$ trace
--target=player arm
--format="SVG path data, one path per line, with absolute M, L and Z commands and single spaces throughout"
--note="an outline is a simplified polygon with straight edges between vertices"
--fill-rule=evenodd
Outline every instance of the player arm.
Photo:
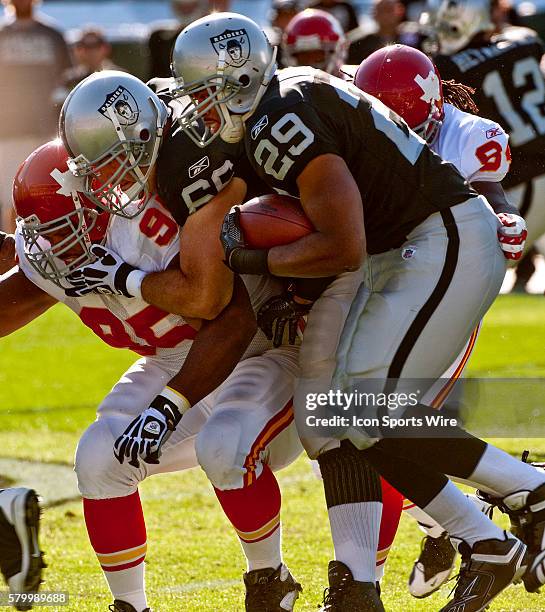
M 257 325 L 246 287 L 239 276 L 235 276 L 231 301 L 213 321 L 203 321 L 180 372 L 171 379 L 168 386 L 183 394 L 192 405 L 198 402 L 220 385 L 229 375 L 241 358 L 257 330 Z
M 363 261 L 366 246 L 362 204 L 360 192 L 343 158 L 333 154 L 325 154 L 312 159 L 301 172 L 297 180 L 302 207 L 315 228 L 315 232 L 285 246 L 270 248 L 267 259 L 269 271 L 277 276 L 310 277 L 333 276 L 346 271 L 357 269 Z
M 208 203 L 189 216 L 181 231 L 180 239 L 179 267 L 147 275 L 142 282 L 142 296 L 145 301 L 166 311 L 183 316 L 210 320 L 214 318 L 224 309 L 231 299 L 233 283 L 233 276 L 223 263 L 223 251 L 218 237 L 223 218 L 233 204 L 242 203 L 246 190 L 245 182 L 235 178 L 216 196 Z
M 39 316 L 56 303 L 56 300 L 32 283 L 17 266 L 0 277 L 0 307 L 2 314 L 0 318 L 0 337 L 6 336 L 23 327 Z
M 477 192 L 485 197 L 496 214 L 503 213 L 519 215 L 518 209 L 508 201 L 502 186 L 499 182 L 478 181 L 474 181 L 470 184 Z

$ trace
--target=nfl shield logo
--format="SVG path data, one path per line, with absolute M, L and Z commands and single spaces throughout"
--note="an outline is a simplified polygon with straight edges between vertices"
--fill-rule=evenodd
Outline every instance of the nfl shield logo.
M 107 95 L 105 101 L 98 110 L 102 114 L 106 117 L 111 120 L 110 113 L 114 113 L 121 126 L 130 126 L 137 122 L 139 115 L 139 109 L 136 101 L 132 94 L 124 87 L 120 85 L 117 89 Z
M 403 247 L 402 253 L 401 255 L 404 260 L 412 259 L 416 252 L 416 247 L 411 245 L 404 248 Z
M 226 29 L 223 33 L 213 37 L 210 40 L 217 54 L 224 52 L 226 65 L 234 67 L 241 67 L 248 61 L 250 53 L 250 41 L 245 29 L 241 28 L 236 30 L 230 30 Z

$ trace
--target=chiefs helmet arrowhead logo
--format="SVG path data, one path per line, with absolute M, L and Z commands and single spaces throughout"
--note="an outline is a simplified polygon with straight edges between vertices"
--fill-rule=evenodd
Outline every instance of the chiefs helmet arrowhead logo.
M 437 74 L 433 71 L 431 69 L 428 75 L 425 79 L 419 74 L 417 74 L 414 80 L 419 85 L 423 92 L 423 95 L 419 98 L 425 102 L 433 104 L 441 99 L 440 90 L 440 83 Z
M 85 177 L 81 176 L 80 177 L 74 176 L 70 170 L 63 172 L 56 168 L 49 174 L 60 186 L 56 193 L 66 196 L 71 196 L 72 193 L 76 191 L 83 191 L 84 189 Z

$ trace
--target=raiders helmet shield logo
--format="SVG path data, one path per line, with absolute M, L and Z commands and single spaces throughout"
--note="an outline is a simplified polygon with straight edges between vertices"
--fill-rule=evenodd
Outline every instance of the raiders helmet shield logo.
M 120 85 L 117 89 L 107 95 L 104 104 L 97 110 L 106 117 L 111 120 L 110 113 L 114 113 L 121 126 L 130 126 L 137 122 L 139 115 L 139 109 L 136 101 L 132 94 L 124 87 Z
M 236 30 L 226 30 L 221 34 L 214 36 L 210 40 L 217 54 L 220 55 L 220 52 L 224 51 L 226 65 L 234 67 L 241 67 L 248 61 L 250 54 L 250 41 L 245 29 L 241 28 Z

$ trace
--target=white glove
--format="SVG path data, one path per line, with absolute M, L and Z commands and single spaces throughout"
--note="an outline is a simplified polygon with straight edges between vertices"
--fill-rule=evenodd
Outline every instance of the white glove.
M 518 215 L 505 213 L 498 213 L 497 216 L 502 225 L 498 229 L 498 239 L 505 258 L 511 260 L 518 260 L 522 257 L 527 236 L 527 232 L 526 223 L 524 219 Z
M 93 245 L 90 250 L 97 259 L 93 262 L 67 276 L 66 280 L 71 286 L 65 289 L 65 294 L 70 297 L 81 297 L 90 293 L 115 294 L 127 297 L 142 297 L 140 288 L 143 278 L 148 274 L 123 261 L 116 253 L 100 245 Z
M 149 464 L 158 464 L 161 454 L 163 445 L 175 430 L 185 411 L 190 408 L 190 404 L 185 397 L 166 387 L 161 394 L 155 397 L 150 406 L 131 422 L 122 435 L 117 438 L 114 444 L 114 455 L 121 465 L 127 458 L 129 465 L 139 468 L 141 460 Z

